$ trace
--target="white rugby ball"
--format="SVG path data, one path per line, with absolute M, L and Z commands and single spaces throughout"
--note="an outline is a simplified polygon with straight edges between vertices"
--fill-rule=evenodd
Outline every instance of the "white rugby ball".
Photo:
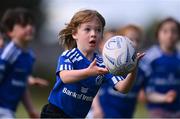
M 136 50 L 135 50 L 133 42 L 128 38 L 124 36 L 115 36 L 107 40 L 103 48 L 103 60 L 105 65 L 112 74 L 117 75 L 126 75 L 134 69 L 137 63 L 136 56 Z

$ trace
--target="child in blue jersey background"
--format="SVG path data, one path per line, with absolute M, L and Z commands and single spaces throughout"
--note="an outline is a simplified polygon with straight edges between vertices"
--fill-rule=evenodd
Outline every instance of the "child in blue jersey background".
M 47 80 L 48 79 L 44 79 L 39 77 L 35 77 L 31 75 L 28 77 L 28 85 L 32 86 L 37 85 L 35 86 L 46 87 L 50 84 L 49 83 Z M 0 56 L 4 48 L 8 43 L 5 42 L 10 42 L 7 40 L 14 40 L 10 38 L 11 37 L 6 35 L 8 34 L 4 33 L 3 32 L 2 30 L 0 33 Z M 1 29 L 4 29 L 2 28 L 1 27 L 0 25 L 0 28 Z M 7 37 L 8 37 L 8 39 L 4 38 Z
M 30 50 L 28 46 L 29 42 L 33 39 L 34 30 L 35 30 L 33 23 L 33 17 L 31 13 L 27 10 L 22 8 L 14 8 L 16 9 L 7 10 L 2 19 L 2 30 L 7 36 L 11 38 L 11 42 L 7 44 L 3 50 L 0 56 L 0 118 L 14 118 L 17 107 L 20 101 L 22 101 L 28 113 L 31 118 L 37 118 L 40 116 L 39 115 L 35 108 L 33 107 L 29 92 L 27 86 L 27 84 L 28 78 L 32 71 L 32 67 L 34 63 L 35 59 L 31 49 Z
M 56 81 L 54 86 L 48 98 L 49 104 L 45 105 L 42 110 L 41 115 L 42 118 L 52 118 L 50 117 L 63 118 L 70 117 L 85 118 L 91 106 L 93 99 L 101 85 L 105 82 L 107 82 L 118 91 L 123 93 L 127 93 L 130 89 L 133 84 L 136 73 L 136 68 L 133 72 L 129 73 L 125 79 L 121 76 L 114 76 L 108 73 L 108 71 L 104 66 L 102 58 L 95 52 L 97 48 L 99 41 L 102 39 L 105 22 L 103 16 L 94 10 L 83 10 L 76 13 L 72 18 L 69 24 L 67 24 L 66 28 L 60 31 L 59 35 L 60 43 L 64 46 L 66 50 L 60 55 L 56 72 Z M 142 53 L 138 53 L 137 57 L 138 61 L 144 54 Z
M 103 85 L 93 103 L 92 108 L 93 112 L 92 113 L 95 119 L 96 118 L 132 118 L 135 111 L 135 109 L 137 101 L 138 94 L 140 90 L 141 89 L 142 89 L 144 84 L 144 80 L 143 79 L 139 77 L 135 82 L 132 88 L 128 93 L 129 94 L 123 94 L 113 90 L 113 88 L 106 84 Z M 104 44 L 107 39 L 109 39 L 109 36 L 118 35 L 122 35 L 126 36 L 131 40 L 133 41 L 136 48 L 139 48 L 141 39 L 142 39 L 142 31 L 138 26 L 129 24 L 131 25 L 124 26 L 123 28 L 118 29 L 115 33 L 110 31 L 105 33 L 104 36 L 104 38 L 102 42 L 99 47 L 101 52 Z
M 158 44 L 151 47 L 146 53 L 146 55 L 140 63 L 139 65 L 145 75 L 144 75 L 145 80 L 148 80 L 147 85 L 145 88 L 146 96 L 148 101 L 147 104 L 149 115 L 152 118 L 179 118 L 180 116 L 180 54 L 176 47 L 176 45 L 180 37 L 180 26 L 179 22 L 172 18 L 167 18 L 160 22 L 157 28 L 156 33 L 156 39 L 157 37 L 159 43 Z

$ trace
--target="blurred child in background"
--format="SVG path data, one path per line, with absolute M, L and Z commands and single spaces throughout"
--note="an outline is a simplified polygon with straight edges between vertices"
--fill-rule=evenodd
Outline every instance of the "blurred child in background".
M 132 88 L 129 92 L 128 94 L 123 94 L 116 91 L 111 87 L 106 84 L 103 85 L 93 103 L 92 110 L 93 108 L 93 113 L 95 118 L 132 118 L 133 114 L 134 114 L 135 108 L 137 101 L 138 94 L 140 90 L 143 86 L 144 80 L 143 82 L 142 78 L 138 78 L 135 82 L 134 86 Z M 121 35 L 126 36 L 131 40 L 134 42 L 134 46 L 137 48 L 139 47 L 141 39 L 142 39 L 142 33 L 141 29 L 137 26 L 133 25 L 129 25 L 117 30 L 117 33 L 111 35 Z M 107 34 L 103 34 L 105 35 L 103 43 L 100 43 L 100 48 L 103 47 L 104 44 L 107 39 L 109 39 L 110 38 L 106 38 Z M 106 32 L 109 34 L 112 32 Z M 102 49 L 101 50 L 102 52 Z
M 176 49 L 176 45 L 180 37 L 180 26 L 179 22 L 172 18 L 167 18 L 160 22 L 157 28 L 156 35 L 156 37 L 159 43 L 158 44 L 151 47 L 146 53 L 146 55 L 140 63 L 140 67 L 143 71 L 145 75 L 145 80 L 148 80 L 147 85 L 145 89 L 147 100 L 148 98 L 148 108 L 149 116 L 152 118 L 179 118 L 180 116 L 180 54 L 178 50 Z
M 45 87 L 49 85 L 49 82 L 45 79 L 39 77 L 35 77 L 31 75 L 28 77 L 28 84 L 31 85 L 36 85 L 41 87 Z M 0 26 L 0 56 L 4 48 L 7 44 L 7 43 L 6 42 L 10 42 L 9 40 L 12 40 L 10 37 L 9 35 L 8 37 L 6 33 L 3 33 L 2 28 L 3 30 L 2 26 L 3 27 L 1 23 Z M 5 39 L 6 41 L 5 43 Z
M 10 9 L 6 11 L 2 19 L 1 29 L 3 33 L 7 35 L 11 40 L 8 44 L 4 47 L 0 56 L 0 118 L 15 118 L 15 113 L 19 102 L 22 101 L 28 113 L 31 118 L 38 118 L 39 114 L 33 106 L 30 97 L 29 90 L 27 86 L 28 79 L 32 71 L 32 67 L 34 63 L 35 59 L 31 49 L 28 46 L 29 43 L 33 38 L 35 27 L 34 28 L 33 18 L 32 14 L 27 10 L 22 8 L 16 8 L 14 9 Z M 29 84 L 37 84 L 33 82 L 32 83 L 32 79 L 29 79 Z M 47 85 L 47 82 L 43 83 L 39 84 L 41 85 Z M 3 41 L 3 37 L 1 37 L 2 39 L 1 40 Z
M 142 29 L 138 26 L 132 24 L 128 24 L 130 25 L 125 26 L 122 28 L 118 29 L 116 35 L 122 35 L 127 37 L 132 41 L 134 42 L 134 47 L 137 49 L 141 48 L 140 47 L 141 42 L 143 33 L 142 34 Z

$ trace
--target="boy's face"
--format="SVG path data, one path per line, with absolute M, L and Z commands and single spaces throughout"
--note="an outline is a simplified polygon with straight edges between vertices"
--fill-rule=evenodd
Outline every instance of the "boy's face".
M 100 23 L 99 19 L 95 18 L 94 18 L 89 22 L 83 23 L 78 27 L 76 32 L 73 34 L 73 38 L 76 40 L 77 46 L 78 48 L 84 52 L 93 52 L 96 48 L 98 43 L 102 37 L 102 31 L 103 33 L 102 25 Z
M 33 25 L 28 24 L 24 26 L 20 25 L 21 24 L 17 24 L 15 25 L 14 25 L 13 29 L 10 33 L 10 35 L 11 39 L 15 39 L 19 40 L 23 42 L 28 42 L 33 39 L 35 29 Z
M 175 47 L 175 45 L 179 37 L 177 25 L 176 27 L 176 23 L 172 22 L 167 22 L 165 23 L 164 23 L 162 27 L 160 29 L 158 34 L 158 38 L 160 45 L 164 45 L 162 46 L 166 48 L 171 48 Z

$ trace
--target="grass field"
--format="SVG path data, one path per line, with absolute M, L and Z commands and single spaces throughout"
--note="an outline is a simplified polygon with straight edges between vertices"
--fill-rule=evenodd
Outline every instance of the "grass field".
M 137 118 L 146 118 L 147 116 L 147 112 L 143 105 L 144 104 L 138 104 L 134 117 Z M 23 106 L 22 105 L 21 103 L 20 105 L 17 112 L 16 117 L 19 118 L 27 118 L 28 116 L 28 115 Z M 36 100 L 35 105 L 35 106 L 39 112 L 41 109 L 42 105 L 43 105 L 47 102 L 44 98 L 44 100 L 42 100 L 38 102 Z
M 34 105 L 38 111 L 40 111 L 43 105 L 47 103 L 47 99 L 50 89 L 45 88 L 41 88 L 35 87 L 31 89 L 32 97 L 32 98 Z M 143 118 L 147 117 L 147 113 L 146 109 L 145 109 L 143 104 L 138 104 L 137 107 L 134 117 L 137 118 Z M 16 116 L 18 118 L 27 118 L 28 116 L 27 111 L 26 113 L 25 109 L 22 104 L 20 104 L 17 111 Z
M 47 103 L 47 98 L 49 94 L 50 89 L 45 88 L 41 88 L 34 86 L 36 87 L 31 88 L 31 94 L 33 103 L 36 109 L 40 112 L 41 109 L 43 105 Z M 25 109 L 21 103 L 20 104 L 17 110 L 16 117 L 19 118 L 27 118 L 28 116 L 28 115 Z

